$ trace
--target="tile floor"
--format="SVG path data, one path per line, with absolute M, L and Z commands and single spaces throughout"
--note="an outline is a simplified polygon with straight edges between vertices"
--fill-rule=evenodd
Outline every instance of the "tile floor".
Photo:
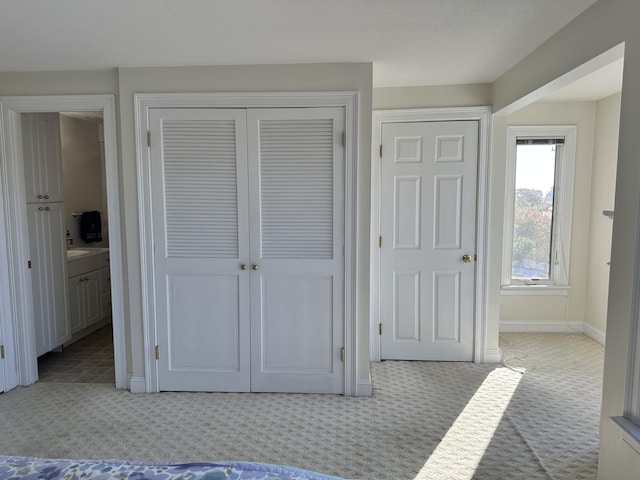
M 112 326 L 109 324 L 84 338 L 62 349 L 62 352 L 50 352 L 38 358 L 39 382 L 71 383 L 91 383 L 114 384 L 115 380 L 113 345 Z

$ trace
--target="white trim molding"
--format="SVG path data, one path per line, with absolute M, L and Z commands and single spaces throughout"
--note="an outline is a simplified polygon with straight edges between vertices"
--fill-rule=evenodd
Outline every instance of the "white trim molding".
M 478 121 L 478 136 L 477 204 L 476 225 L 476 251 L 477 255 L 475 287 L 474 336 L 474 363 L 485 363 L 487 295 L 487 272 L 488 230 L 487 226 L 488 212 L 487 198 L 489 181 L 488 166 L 490 147 L 491 107 L 454 107 L 450 108 L 434 108 L 373 111 L 373 120 L 371 178 L 371 230 L 370 247 L 371 251 L 370 304 L 370 360 L 380 361 L 380 340 L 377 326 L 380 322 L 380 265 L 378 241 L 380 233 L 380 193 L 381 169 L 379 153 L 383 124 L 388 123 L 452 121 L 473 120 Z
M 131 377 L 129 381 L 129 389 L 132 394 L 145 393 L 147 392 L 147 381 L 145 377 Z
M 500 349 L 485 349 L 484 359 L 484 363 L 501 363 L 502 359 L 502 357 Z
M 570 322 L 560 321 L 532 321 L 510 320 L 501 320 L 499 326 L 499 331 L 511 333 L 520 332 L 545 333 L 584 333 L 583 322 L 574 321 Z
M 156 343 L 154 298 L 155 294 L 153 258 L 153 234 L 151 212 L 150 154 L 147 144 L 147 131 L 149 127 L 149 109 L 156 108 L 273 108 L 296 107 L 345 107 L 346 144 L 345 155 L 345 247 L 344 336 L 345 357 L 344 394 L 348 396 L 366 395 L 367 388 L 358 387 L 356 358 L 357 360 L 356 281 L 356 218 L 357 166 L 358 144 L 358 108 L 359 92 L 266 92 L 262 93 L 198 93 L 134 94 L 136 155 L 138 179 L 138 192 L 143 303 L 143 318 L 145 385 L 145 392 L 158 392 L 158 374 L 154 351 Z
M 38 379 L 30 274 L 24 266 L 29 252 L 24 173 L 21 136 L 21 113 L 36 112 L 101 111 L 103 115 L 110 254 L 112 305 L 116 388 L 127 389 L 126 365 L 123 270 L 120 206 L 119 167 L 117 153 L 115 100 L 113 95 L 60 95 L 49 96 L 1 97 L 0 164 L 2 197 L 0 201 L 4 222 L 0 229 L 0 249 L 0 266 L 8 277 L 9 288 L 0 289 L 0 320 L 12 319 L 13 337 L 5 340 L 12 340 L 15 360 L 15 380 L 8 386 L 29 385 Z

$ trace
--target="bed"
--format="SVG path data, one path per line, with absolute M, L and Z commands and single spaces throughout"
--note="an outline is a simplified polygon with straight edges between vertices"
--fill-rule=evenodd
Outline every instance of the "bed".
M 0 479 L 42 479 L 47 480 L 70 479 L 91 479 L 96 480 L 119 479 L 154 480 L 300 480 L 340 480 L 339 478 L 290 467 L 262 463 L 240 462 L 192 463 L 177 464 L 165 463 L 109 460 L 86 460 L 48 459 L 32 457 L 0 456 Z

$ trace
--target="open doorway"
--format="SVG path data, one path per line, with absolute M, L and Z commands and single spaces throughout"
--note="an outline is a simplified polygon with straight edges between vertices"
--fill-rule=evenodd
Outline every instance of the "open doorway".
M 104 130 L 102 112 L 73 112 L 21 113 L 23 158 L 29 237 L 34 324 L 39 381 L 62 383 L 115 383 L 112 326 L 109 243 L 104 153 Z
M 6 167 L 2 181 L 6 194 L 4 208 L 8 234 L 0 240 L 0 249 L 5 251 L 10 261 L 7 270 L 8 290 L 0 292 L 2 304 L 10 306 L 11 314 L 9 324 L 14 342 L 9 342 L 8 350 L 15 359 L 15 368 L 7 374 L 5 389 L 10 389 L 18 385 L 28 385 L 39 379 L 38 352 L 35 317 L 37 308 L 34 298 L 31 270 L 22 266 L 27 266 L 32 254 L 28 204 L 33 203 L 38 208 L 53 210 L 53 206 L 29 201 L 27 182 L 29 175 L 25 170 L 22 131 L 23 114 L 36 114 L 48 112 L 59 118 L 88 123 L 90 116 L 95 125 L 89 129 L 102 130 L 100 159 L 103 178 L 99 180 L 102 186 L 96 200 L 86 204 L 72 205 L 68 216 L 63 208 L 57 223 L 64 236 L 59 262 L 63 262 L 63 283 L 67 288 L 71 273 L 97 290 L 97 297 L 92 296 L 91 310 L 100 318 L 85 319 L 49 345 L 54 351 L 69 345 L 71 349 L 74 341 L 101 327 L 112 336 L 111 358 L 101 358 L 103 366 L 110 362 L 116 388 L 126 388 L 126 357 L 124 337 L 124 320 L 122 267 L 120 237 L 120 217 L 114 98 L 111 94 L 94 96 L 6 97 L 1 99 L 3 143 L 1 152 L 6 156 Z M 79 242 L 73 234 L 78 228 L 73 222 L 79 222 L 84 212 L 103 212 L 101 232 L 103 236 L 101 242 Z M 88 252 L 77 255 L 80 263 L 92 263 L 90 271 L 77 272 L 68 266 L 66 230 L 78 249 Z M 61 303 L 72 316 L 73 293 L 68 288 L 66 301 Z M 99 117 L 104 126 L 98 129 Z M 72 115 L 59 115 L 69 111 Z M 110 290 L 104 290 L 110 283 Z
M 604 346 L 605 340 L 609 274 L 617 161 L 618 133 L 620 114 L 620 93 L 622 86 L 623 59 L 619 58 L 526 106 L 503 117 L 507 128 L 517 132 L 528 129 L 558 128 L 559 125 L 576 127 L 576 143 L 572 212 L 558 227 L 568 229 L 569 242 L 562 242 L 562 235 L 550 238 L 558 241 L 558 252 L 550 256 L 550 265 L 563 267 L 559 273 L 566 276 L 563 284 L 555 285 L 550 281 L 539 280 L 540 276 L 520 282 L 513 280 L 511 260 L 507 254 L 517 255 L 517 249 L 525 243 L 517 224 L 505 229 L 500 324 L 500 332 L 558 332 L 583 333 Z M 514 134 L 507 138 L 506 151 L 515 150 L 518 141 L 540 142 L 538 137 Z M 520 213 L 520 220 L 536 217 L 529 201 Z M 519 222 L 516 214 L 505 210 L 505 225 Z M 504 194 L 506 203 L 510 194 L 517 197 L 518 191 L 512 188 Z M 507 170 L 507 177 L 516 178 L 517 172 Z M 541 242 L 533 242 L 534 246 L 539 246 Z

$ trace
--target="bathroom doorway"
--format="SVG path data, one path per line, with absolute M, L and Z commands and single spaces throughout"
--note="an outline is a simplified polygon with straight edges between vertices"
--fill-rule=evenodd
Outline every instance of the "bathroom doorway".
M 39 381 L 63 383 L 115 383 L 111 315 L 111 299 L 109 245 L 104 150 L 104 132 L 102 112 L 73 112 L 21 113 L 23 157 L 31 262 L 32 291 Z
M 3 143 L 0 155 L 6 155 L 6 175 L 1 179 L 6 193 L 6 220 L 10 233 L 0 240 L 0 254 L 3 250 L 11 260 L 7 270 L 8 288 L 0 292 L 0 301 L 11 306 L 12 314 L 9 321 L 16 340 L 7 350 L 14 352 L 16 369 L 8 375 L 6 389 L 33 383 L 45 372 L 39 372 L 35 317 L 36 310 L 31 279 L 31 270 L 18 267 L 31 258 L 31 252 L 28 213 L 28 200 L 22 138 L 22 114 L 52 112 L 68 123 L 79 121 L 93 124 L 96 129 L 102 121 L 102 188 L 90 187 L 100 191 L 101 200 L 71 208 L 69 213 L 65 211 L 59 224 L 64 229 L 62 249 L 65 275 L 61 281 L 67 286 L 65 308 L 74 322 L 74 290 L 67 284 L 73 276 L 83 280 L 83 286 L 93 292 L 79 294 L 88 306 L 91 317 L 79 326 L 75 325 L 64 335 L 57 336 L 52 345 L 53 355 L 62 352 L 72 352 L 82 346 L 80 337 L 95 350 L 97 343 L 89 341 L 92 332 L 103 332 L 102 342 L 110 343 L 97 366 L 112 368 L 116 388 L 127 389 L 124 325 L 123 285 L 118 172 L 116 134 L 115 100 L 113 95 L 91 95 L 85 96 L 1 97 Z M 76 224 L 85 212 L 100 212 L 101 241 L 81 243 Z M 73 241 L 69 252 L 75 250 L 75 261 L 82 263 L 81 268 L 70 268 L 67 256 L 66 230 Z M 53 211 L 53 205 L 45 205 L 43 194 L 43 202 L 34 208 Z M 105 378 L 110 373 L 94 371 Z M 86 351 L 76 357 L 88 356 Z M 87 294 L 94 300 L 86 301 Z M 76 183 L 85 183 L 77 178 Z M 92 294 L 97 290 L 97 297 Z

